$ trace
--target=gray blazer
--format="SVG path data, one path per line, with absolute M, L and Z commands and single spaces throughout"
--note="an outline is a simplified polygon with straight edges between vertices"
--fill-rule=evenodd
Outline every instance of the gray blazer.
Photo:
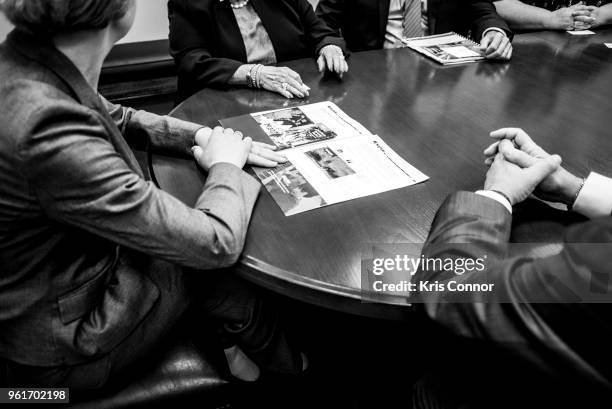
M 149 313 L 159 297 L 159 291 L 144 271 L 128 261 L 125 254 L 137 252 L 195 269 L 211 269 L 234 264 L 242 250 L 252 210 L 259 191 L 259 184 L 240 169 L 230 164 L 217 164 L 210 169 L 207 182 L 195 208 L 190 208 L 146 180 L 127 143 L 147 140 L 154 147 L 187 154 L 199 125 L 112 105 L 91 89 L 75 66 L 49 43 L 24 32 L 13 31 L 0 49 L 0 357 L 27 365 L 48 366 L 85 362 L 109 352 L 132 332 Z

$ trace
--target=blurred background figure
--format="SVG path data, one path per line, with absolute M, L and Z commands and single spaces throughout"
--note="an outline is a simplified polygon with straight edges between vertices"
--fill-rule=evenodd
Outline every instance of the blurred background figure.
M 452 30 L 465 34 L 459 27 L 463 25 L 463 20 L 467 20 L 468 30 L 474 40 L 481 43 L 488 59 L 510 59 L 512 52 L 511 38 L 512 34 L 506 23 L 497 14 L 490 0 L 463 0 L 459 2 L 453 2 L 436 0 L 425 3 L 420 0 L 321 0 L 317 7 L 317 15 L 325 21 L 328 25 L 345 38 L 349 49 L 353 51 L 401 47 L 401 37 L 415 37 Z M 455 20 L 453 21 L 438 21 L 438 16 L 444 16 L 441 20 Z
M 578 2 L 574 0 L 530 0 L 526 1 L 514 0 L 499 0 L 494 3 L 498 12 L 510 25 L 513 29 L 522 30 L 579 30 L 595 28 L 612 23 L 612 5 L 609 0 L 591 0 Z

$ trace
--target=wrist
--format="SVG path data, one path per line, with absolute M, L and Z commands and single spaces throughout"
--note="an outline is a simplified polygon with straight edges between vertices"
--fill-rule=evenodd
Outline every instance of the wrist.
M 209 167 L 209 170 L 213 168 L 214 166 L 219 165 L 224 165 L 222 164 L 233 166 L 238 168 L 241 169 L 243 168 L 243 165 L 241 165 L 235 162 L 226 160 L 219 160 L 217 161 L 212 161 Z
M 514 205 L 513 201 L 510 198 L 506 193 L 501 190 L 495 189 L 488 189 L 491 191 L 500 195 L 512 206 Z
M 542 23 L 542 28 L 548 30 L 555 30 L 558 28 L 555 22 L 555 19 L 554 12 L 546 10 L 546 14 L 545 14 L 541 23 Z
M 596 17 L 596 23 L 599 25 L 607 25 L 612 23 L 612 6 L 607 7 L 609 8 L 602 9 L 601 7 L 596 11 L 598 11 L 594 17 Z
M 572 185 L 568 189 L 568 190 L 564 204 L 567 204 L 568 210 L 572 209 L 582 190 L 585 184 L 586 180 L 585 178 L 576 178 L 576 180 L 572 182 Z
M 515 205 L 517 201 L 513 194 L 509 193 L 513 189 L 506 183 L 501 182 L 488 183 L 488 181 L 485 181 L 484 190 L 494 192 L 506 199 L 511 206 Z
M 337 52 L 343 55 L 344 53 L 341 47 L 338 46 L 333 44 L 329 44 L 323 47 L 322 47 L 319 53 L 319 55 L 323 55 L 325 50 L 328 50 Z
M 496 33 L 502 34 L 504 37 L 508 37 L 507 33 L 502 29 L 498 27 L 490 27 L 486 29 L 485 30 L 481 37 L 481 41 L 488 35 L 491 33 L 495 34 Z
M 584 183 L 584 179 L 576 176 L 566 171 L 566 174 L 560 188 L 559 197 L 559 202 L 571 207 L 575 201 Z

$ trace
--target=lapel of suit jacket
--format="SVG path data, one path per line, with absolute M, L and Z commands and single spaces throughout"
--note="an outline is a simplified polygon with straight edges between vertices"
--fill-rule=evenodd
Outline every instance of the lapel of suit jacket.
M 220 28 L 218 29 L 224 33 L 221 34 L 227 36 L 227 40 L 234 45 L 230 49 L 238 51 L 241 54 L 234 57 L 239 61 L 247 61 L 247 53 L 240 29 L 229 0 L 220 1 L 214 0 L 213 3 L 215 24 Z
M 284 30 L 288 29 L 286 22 L 287 18 L 277 5 L 277 7 L 273 7 L 270 0 L 251 0 L 251 4 L 259 17 L 271 41 L 277 57 L 277 60 L 284 60 L 282 48 L 278 46 L 278 39 L 280 35 L 284 35 Z
M 12 48 L 25 57 L 38 63 L 53 72 L 70 91 L 73 97 L 80 103 L 98 112 L 101 116 L 108 131 L 108 140 L 127 163 L 130 168 L 142 177 L 145 177 L 132 151 L 118 128 L 101 102 L 99 95 L 92 89 L 76 66 L 50 42 L 45 42 L 24 31 L 14 30 L 7 38 L 7 42 Z
M 379 18 L 379 38 L 382 39 L 382 43 L 384 44 L 389 15 L 390 8 L 390 4 L 391 0 L 378 0 Z

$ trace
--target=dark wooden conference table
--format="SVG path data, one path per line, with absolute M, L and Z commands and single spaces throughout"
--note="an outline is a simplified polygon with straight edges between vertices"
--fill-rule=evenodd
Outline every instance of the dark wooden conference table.
M 341 80 L 317 73 L 314 60 L 308 59 L 283 64 L 300 73 L 304 82 L 312 88 L 310 98 L 303 100 L 288 100 L 269 92 L 244 89 L 225 91 L 206 89 L 194 95 L 172 111 L 171 116 L 213 126 L 219 125 L 217 120 L 238 115 L 329 100 L 384 140 L 407 161 L 429 176 L 430 180 L 422 184 L 286 217 L 264 188 L 255 208 L 243 255 L 238 263 L 238 272 L 245 278 L 272 291 L 309 303 L 341 311 L 380 318 L 401 319 L 410 313 L 406 299 L 389 295 L 372 303 L 361 289 L 361 251 L 371 243 L 424 243 L 438 207 L 448 195 L 459 190 L 475 191 L 482 188 L 485 172 L 482 151 L 490 142 L 487 134 L 494 129 L 510 126 L 523 128 L 544 148 L 563 157 L 565 166 L 582 176 L 591 171 L 612 175 L 612 50 L 603 44 L 612 42 L 612 28 L 590 36 L 572 36 L 566 33 L 542 32 L 518 35 L 514 41 L 514 56 L 510 63 L 485 62 L 445 68 L 408 49 L 373 51 L 353 54 L 349 60 L 350 72 Z M 537 201 L 531 201 L 515 210 L 512 242 L 543 243 L 542 248 L 559 246 L 565 226 L 580 220 L 578 216 L 551 208 Z M 158 185 L 191 206 L 202 190 L 205 177 L 192 160 L 153 154 L 151 166 Z

